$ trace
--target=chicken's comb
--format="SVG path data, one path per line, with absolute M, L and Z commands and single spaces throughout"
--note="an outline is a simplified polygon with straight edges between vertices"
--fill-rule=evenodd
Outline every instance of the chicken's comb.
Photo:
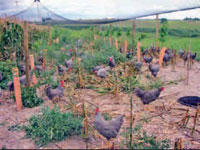
M 60 80 L 60 83 L 61 87 L 64 87 L 64 81 L 62 80 Z
M 95 115 L 99 112 L 99 108 L 97 107 L 95 111 Z
M 163 91 L 164 91 L 164 87 L 161 87 L 160 90 Z

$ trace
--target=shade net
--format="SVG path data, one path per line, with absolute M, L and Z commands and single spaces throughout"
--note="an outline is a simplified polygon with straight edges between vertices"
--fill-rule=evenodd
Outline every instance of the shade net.
M 100 0 L 102 1 L 96 0 L 55 0 L 47 0 L 49 1 L 41 0 L 9 0 L 3 1 L 5 0 L 0 0 L 0 15 L 21 20 L 42 24 L 48 23 L 67 24 L 99 24 L 110 23 L 120 21 L 130 20 L 131 19 L 144 17 L 154 15 L 187 10 L 200 8 L 200 0 L 139 0 L 141 1 L 135 0 Z

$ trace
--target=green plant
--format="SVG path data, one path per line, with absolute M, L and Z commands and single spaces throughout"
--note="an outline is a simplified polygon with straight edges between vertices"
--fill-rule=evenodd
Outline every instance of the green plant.
M 143 130 L 142 129 L 142 125 L 140 121 L 139 123 L 137 123 L 132 131 L 128 128 L 123 132 L 121 134 L 125 139 L 126 140 L 122 140 L 121 145 L 120 143 L 121 148 L 125 148 L 124 146 L 125 144 L 126 148 L 133 150 L 134 149 L 152 149 L 150 150 L 159 149 L 169 149 L 170 147 L 170 140 L 166 139 L 159 141 L 155 139 L 157 138 L 153 135 L 147 135 L 147 133 Z M 133 132 L 135 136 L 132 147 L 130 147 L 129 142 L 129 136 L 130 132 Z
M 123 87 L 123 91 L 128 93 L 133 91 L 133 90 L 135 87 L 140 85 L 139 80 L 135 78 L 137 77 L 134 75 L 132 75 L 132 76 L 124 78 L 121 78 L 121 80 Z
M 36 87 L 25 87 L 27 88 L 22 88 L 21 96 L 22 98 L 22 103 L 24 107 L 33 108 L 31 107 L 39 106 L 42 102 L 43 104 L 43 100 L 42 99 L 37 97 L 36 91 Z
M 29 125 L 25 126 L 24 129 L 25 127 L 26 136 L 35 140 L 36 145 L 43 146 L 49 143 L 50 142 L 54 142 L 63 140 L 67 137 L 74 135 L 79 135 L 81 134 L 82 124 L 83 119 L 79 116 L 80 117 L 75 116 L 70 112 L 68 112 L 64 113 L 60 112 L 59 108 L 55 107 L 52 109 L 48 109 L 50 108 L 46 107 L 42 109 L 42 114 L 32 116 L 29 120 Z
M 126 60 L 125 56 L 118 51 L 117 52 L 115 48 L 110 46 L 106 44 L 102 44 L 101 46 L 100 44 L 100 51 L 99 49 L 95 49 L 94 53 L 90 52 L 84 57 L 82 58 L 82 62 L 81 62 L 85 70 L 92 71 L 92 68 L 99 65 L 106 64 L 108 63 L 108 60 L 110 56 L 114 56 L 115 60 L 116 63 L 123 62 Z M 96 41 L 98 41 L 97 39 Z
M 168 37 L 168 23 L 167 19 L 163 18 L 162 20 L 161 18 L 162 27 L 161 25 L 160 34 L 160 39 L 159 39 L 163 44 L 166 40 L 167 35 Z
M 8 88 L 7 83 L 10 81 L 12 81 L 12 77 L 13 79 L 12 74 L 12 68 L 15 67 L 15 64 L 9 61 L 1 61 L 0 64 L 0 72 L 2 73 L 3 79 L 0 83 L 0 88 L 2 89 L 6 89 Z
M 142 135 L 139 136 L 138 139 L 139 142 L 135 142 L 133 146 L 135 150 L 136 149 L 149 149 L 153 150 L 158 149 L 169 149 L 170 147 L 169 143 L 171 142 L 167 139 L 161 141 L 157 141 L 155 136 L 153 135 L 148 136 L 150 135 L 146 135 L 148 134 L 144 131 L 143 131 Z

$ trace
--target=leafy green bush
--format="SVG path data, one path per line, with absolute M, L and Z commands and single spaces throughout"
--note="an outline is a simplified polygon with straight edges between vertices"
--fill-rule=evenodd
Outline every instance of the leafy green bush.
M 0 88 L 3 89 L 7 89 L 8 86 L 7 85 L 8 82 L 12 80 L 12 68 L 15 66 L 14 63 L 10 62 L 11 61 L 7 61 L 5 62 L 1 61 L 0 64 L 0 72 L 2 72 L 3 78 L 3 79 L 0 83 Z
M 47 107 L 42 109 L 42 114 L 38 115 L 32 116 L 29 121 L 29 125 L 25 126 L 26 136 L 33 139 L 37 145 L 42 146 L 47 144 L 50 142 L 54 142 L 63 140 L 67 137 L 74 135 L 79 135 L 81 134 L 82 124 L 83 119 L 80 117 L 75 117 L 71 112 L 63 113 L 57 108 L 50 109 Z
M 122 132 L 121 135 L 125 137 L 125 140 L 122 140 L 121 144 L 120 144 L 123 149 L 125 144 L 126 148 L 133 150 L 134 149 L 148 149 L 152 150 L 157 149 L 162 149 L 160 150 L 169 149 L 170 147 L 170 140 L 166 139 L 160 141 L 155 139 L 157 138 L 153 135 L 147 135 L 147 134 L 143 129 L 142 131 L 142 126 L 141 122 L 138 122 L 132 130 L 132 131 L 128 128 L 127 127 L 126 132 Z M 137 136 L 134 139 L 133 143 L 130 147 L 130 141 L 129 136 L 131 132 L 132 132 Z
M 115 60 L 116 63 L 123 62 L 126 60 L 125 56 L 115 49 L 115 48 L 105 44 L 101 45 L 101 46 L 100 50 L 95 49 L 95 52 L 93 53 L 87 53 L 89 54 L 82 59 L 82 63 L 84 68 L 85 69 L 89 71 L 91 71 L 93 67 L 103 64 L 108 64 L 109 57 L 114 56 Z
M 43 100 L 42 99 L 37 97 L 36 90 L 36 88 L 34 87 L 25 87 L 27 88 L 22 88 L 21 96 L 22 98 L 22 102 L 24 107 L 33 108 L 31 107 L 39 106 L 42 102 L 43 104 Z
M 153 149 L 151 150 L 160 149 L 169 149 L 170 145 L 169 144 L 170 141 L 166 139 L 161 141 L 157 141 L 155 136 L 153 135 L 148 136 L 144 130 L 143 133 L 143 134 L 139 136 L 138 141 L 141 141 L 139 142 L 135 142 L 133 146 L 135 150 L 136 149 Z

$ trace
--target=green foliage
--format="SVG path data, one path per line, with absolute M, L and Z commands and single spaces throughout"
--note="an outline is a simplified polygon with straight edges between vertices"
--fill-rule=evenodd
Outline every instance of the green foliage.
M 128 93 L 132 92 L 134 88 L 140 85 L 139 80 L 137 80 L 135 75 L 133 75 L 130 77 L 122 78 L 121 80 L 123 87 L 123 91 Z
M 146 38 L 146 34 L 141 34 L 139 38 L 138 37 L 138 41 L 141 41 Z
M 35 140 L 36 145 L 43 146 L 49 143 L 50 142 L 55 142 L 63 140 L 67 137 L 75 135 L 79 135 L 81 134 L 82 124 L 83 119 L 80 117 L 74 116 L 71 112 L 63 113 L 57 108 L 50 109 L 47 107 L 42 109 L 42 114 L 32 116 L 29 120 L 29 125 L 25 126 L 26 136 Z
M 155 139 L 157 138 L 153 135 L 147 135 L 147 134 L 143 129 L 142 131 L 142 126 L 141 122 L 138 122 L 135 126 L 133 130 L 132 131 L 128 128 L 127 127 L 126 131 L 121 133 L 125 140 L 122 140 L 121 144 L 120 144 L 123 149 L 125 144 L 127 146 L 125 147 L 132 150 L 135 149 L 149 149 L 153 150 L 156 149 L 160 149 L 164 150 L 165 149 L 169 149 L 170 147 L 170 140 L 166 139 L 159 141 Z M 133 132 L 135 136 L 133 143 L 133 144 L 130 148 L 129 142 L 129 138 L 130 132 Z
M 16 56 L 19 60 L 20 58 L 23 50 L 22 47 L 23 35 L 23 31 L 20 25 L 19 24 L 9 23 L 11 22 L 6 22 L 6 25 L 2 27 L 2 33 L 0 39 L 0 51 L 3 57 L 3 60 L 5 60 L 9 59 L 12 53 L 16 51 Z
M 161 21 L 162 25 L 160 31 L 160 39 L 159 39 L 162 43 L 166 41 L 166 37 L 168 36 L 168 23 L 167 19 L 163 18 Z
M 118 51 L 117 52 L 115 48 L 108 45 L 102 44 L 104 45 L 98 45 L 102 48 L 99 49 L 101 50 L 95 49 L 94 53 L 90 52 L 84 57 L 82 59 L 82 64 L 84 68 L 85 69 L 89 71 L 92 71 L 92 68 L 99 65 L 104 64 L 108 64 L 108 60 L 110 56 L 114 56 L 115 60 L 116 63 L 123 62 L 126 60 L 125 56 Z
M 7 85 L 8 82 L 11 81 L 12 81 L 12 68 L 15 67 L 14 63 L 13 63 L 9 61 L 4 61 L 6 62 L 2 61 L 0 63 L 0 72 L 2 72 L 3 78 L 3 79 L 0 83 L 0 88 L 3 89 L 7 89 L 8 86 Z
M 33 107 L 38 106 L 43 103 L 43 100 L 40 98 L 38 98 L 36 92 L 36 88 L 34 87 L 25 87 L 27 88 L 22 88 L 22 92 L 21 95 L 22 99 L 22 103 L 24 107 L 32 108 Z
M 150 79 L 150 81 L 144 84 L 141 84 L 141 83 L 137 86 L 144 90 L 148 90 L 155 89 L 159 88 L 163 86 L 163 82 L 162 84 L 161 80 L 151 81 Z
M 157 141 L 155 136 L 153 135 L 148 136 L 144 130 L 142 134 L 143 135 L 139 135 L 138 140 L 140 142 L 135 142 L 133 146 L 135 150 L 136 149 L 148 149 L 152 150 L 159 149 L 163 150 L 165 149 L 169 149 L 170 147 L 169 143 L 170 141 L 166 139 L 161 141 Z
M 59 83 L 59 82 L 55 80 L 52 78 L 54 74 L 56 71 L 56 69 L 54 68 L 50 70 L 45 70 L 45 71 L 40 73 L 39 75 L 37 71 L 36 73 L 36 77 L 40 79 L 39 80 L 36 86 L 37 87 L 39 87 L 43 85 L 49 84 L 53 89 L 57 87 Z

